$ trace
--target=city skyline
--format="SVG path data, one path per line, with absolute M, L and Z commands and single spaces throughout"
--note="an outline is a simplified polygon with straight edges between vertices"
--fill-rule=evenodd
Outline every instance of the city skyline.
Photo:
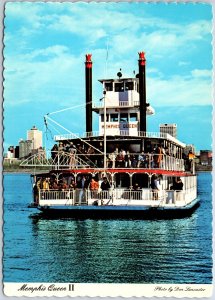
M 211 149 L 212 139 L 212 37 L 211 33 L 212 25 L 212 6 L 208 4 L 177 4 L 116 3 L 89 3 L 7 3 L 5 12 L 4 53 L 4 79 L 4 132 L 5 148 L 7 148 L 19 138 L 23 129 L 36 124 L 47 138 L 45 145 L 51 145 L 53 134 L 58 134 L 53 125 L 47 129 L 43 121 L 43 115 L 69 107 L 80 107 L 55 116 L 55 120 L 73 132 L 80 133 L 85 131 L 84 107 L 85 101 L 84 70 L 85 53 L 92 53 L 93 67 L 93 100 L 96 101 L 101 98 L 102 88 L 97 79 L 115 77 L 121 67 L 124 77 L 133 77 L 133 71 L 137 71 L 138 51 L 145 51 L 147 63 L 146 68 L 147 99 L 155 109 L 156 115 L 148 118 L 148 131 L 159 131 L 159 124 L 166 123 L 177 123 L 178 139 L 188 144 L 194 144 L 198 150 L 203 149 Z M 98 119 L 94 118 L 94 129 L 98 128 Z

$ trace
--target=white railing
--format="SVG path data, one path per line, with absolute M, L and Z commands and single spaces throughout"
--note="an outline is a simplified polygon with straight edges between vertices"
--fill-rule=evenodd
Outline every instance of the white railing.
M 160 190 L 160 191 L 148 189 L 141 189 L 136 191 L 128 189 L 111 189 L 108 191 L 92 191 L 88 189 L 78 189 L 74 190 L 66 190 L 62 191 L 54 190 L 39 190 L 39 205 L 43 206 L 44 205 L 135 205 L 158 206 L 164 206 L 168 205 L 177 206 L 182 206 L 188 204 L 196 198 L 196 194 L 195 189 L 185 191 L 165 190 Z
M 78 133 L 68 133 L 70 134 L 55 135 L 54 138 L 55 141 L 59 141 L 73 139 L 77 139 L 75 138 L 80 137 L 80 134 Z
M 146 132 L 138 131 L 137 134 L 134 135 L 138 137 L 153 138 L 157 138 L 166 139 L 175 143 L 183 147 L 187 146 L 186 145 L 170 135 L 171 134 L 166 133 L 154 132 Z M 56 135 L 54 136 L 54 140 L 57 141 L 73 139 L 77 138 L 77 136 L 81 138 L 92 137 L 102 136 L 105 134 L 103 133 L 98 131 L 94 131 L 92 132 L 85 132 L 82 134 L 72 134 L 74 133 L 68 134 Z M 131 135 L 130 131 L 125 131 L 124 136 L 131 136 Z M 119 131 L 119 136 L 121 132 L 122 131 Z
M 75 153 L 70 153 L 65 151 L 59 150 L 61 151 L 48 151 L 46 157 L 45 155 L 37 154 L 31 156 L 20 164 L 21 166 L 30 167 L 51 167 L 55 169 L 72 169 L 95 168 L 104 168 L 104 154 L 97 153 L 93 154 L 81 153 L 77 154 L 77 150 Z M 185 164 L 183 159 L 179 159 L 168 155 L 161 155 L 150 153 L 144 154 L 143 158 L 139 158 L 141 153 L 131 153 L 126 157 L 119 154 L 113 153 L 107 153 L 106 164 L 107 168 L 119 169 L 123 168 L 144 169 L 159 169 L 171 171 L 185 171 Z
M 128 107 L 139 106 L 139 101 L 121 101 L 117 100 L 119 101 L 115 101 L 112 103 L 107 103 L 107 107 Z M 95 102 L 97 103 L 93 103 L 93 108 L 102 108 L 104 107 L 104 103 L 102 102 Z

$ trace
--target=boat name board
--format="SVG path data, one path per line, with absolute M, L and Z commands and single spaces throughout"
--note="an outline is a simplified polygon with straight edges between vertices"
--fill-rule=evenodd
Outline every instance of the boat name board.
M 106 128 L 137 128 L 137 124 L 130 124 L 126 123 L 124 124 L 119 124 L 121 125 L 117 124 L 106 124 Z M 102 125 L 102 128 L 104 128 L 104 125 Z

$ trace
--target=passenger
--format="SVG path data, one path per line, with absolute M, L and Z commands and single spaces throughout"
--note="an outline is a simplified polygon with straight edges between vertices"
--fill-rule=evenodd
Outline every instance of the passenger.
M 76 151 L 77 151 L 74 145 L 73 144 L 72 142 L 71 145 L 69 149 L 70 156 L 69 167 L 71 168 L 75 168 L 76 164 L 76 159 L 75 154 L 76 156 Z
M 54 190 L 58 190 L 59 188 L 58 184 L 56 178 L 52 184 L 52 189 Z
M 145 156 L 144 166 L 145 168 L 149 168 L 149 159 L 150 155 L 148 152 Z
M 99 185 L 98 181 L 96 181 L 93 177 L 90 182 L 91 197 L 93 198 L 97 198 L 98 194 Z
M 131 163 L 129 151 L 127 151 L 124 158 L 125 164 L 125 166 L 126 168 L 130 168 L 131 167 Z
M 121 152 L 121 150 L 119 154 L 118 154 L 116 159 L 117 163 L 116 167 L 122 167 L 124 163 L 124 158 Z
M 95 191 L 97 191 L 99 188 L 99 184 L 93 177 L 90 182 L 90 190 Z
M 69 185 L 69 189 L 75 190 L 77 186 L 77 184 L 76 184 L 74 179 L 72 179 L 70 184 Z
M 179 201 L 182 199 L 182 192 L 181 192 L 183 189 L 183 183 L 181 179 L 179 177 L 176 181 L 176 200 Z
M 40 178 L 38 179 L 37 179 L 36 183 L 38 190 L 40 190 L 42 185 L 42 179 Z
M 64 190 L 68 189 L 68 185 L 64 179 L 61 186 L 62 190 Z
M 56 156 L 57 156 L 58 148 L 58 147 L 56 143 L 52 148 L 51 151 L 51 157 L 54 161 Z
M 176 182 L 176 186 L 175 186 L 177 191 L 179 191 L 183 190 L 183 183 L 181 179 L 179 177 Z
M 140 190 L 140 188 L 138 184 L 139 183 L 135 183 L 133 187 L 134 192 L 135 191 Z
M 158 200 L 158 193 L 160 189 L 160 186 L 159 181 L 157 175 L 154 175 L 152 178 L 151 185 L 153 198 L 154 200 Z
M 110 165 L 109 166 L 113 168 L 115 168 L 116 153 L 115 152 L 111 152 L 113 153 L 109 154 L 109 159 Z
M 131 162 L 131 166 L 132 168 L 136 168 L 137 166 L 137 160 L 135 155 L 131 155 L 130 158 Z
M 139 187 L 138 183 L 135 183 L 133 187 L 132 199 L 133 198 L 135 200 L 141 200 L 141 194 L 142 196 L 140 185 Z
M 94 154 L 95 153 L 94 149 L 90 146 L 87 151 L 87 154 Z
M 49 190 L 50 182 L 50 178 L 46 178 L 43 182 L 43 190 Z
M 34 203 L 37 204 L 39 203 L 39 191 L 37 183 L 35 183 L 33 187 L 33 193 L 34 199 Z
M 103 182 L 101 183 L 101 187 L 102 191 L 108 191 L 110 189 L 110 185 L 107 179 L 107 177 L 103 177 Z
M 170 155 L 169 148 L 167 147 L 163 148 L 165 149 L 165 154 L 169 156 Z
M 154 167 L 160 168 L 162 159 L 163 159 L 163 152 L 162 148 L 160 144 L 158 144 L 158 146 L 155 151 L 156 154 L 155 157 L 156 166 Z
M 109 192 L 108 192 L 110 188 L 110 184 L 107 179 L 107 177 L 103 177 L 103 180 L 101 184 L 101 190 L 102 190 L 101 194 L 101 198 L 106 199 L 110 198 L 109 197 Z
M 88 187 L 88 182 L 85 176 L 83 176 L 81 180 L 78 181 L 78 185 L 77 186 L 79 189 L 79 205 L 82 204 L 83 201 L 85 204 L 86 200 L 86 190 Z
M 145 156 L 143 151 L 142 153 L 138 155 L 138 161 L 137 166 L 138 168 L 143 167 L 145 159 Z
M 58 151 L 61 152 L 63 151 L 63 143 L 61 141 L 59 144 Z
M 192 152 L 191 149 L 188 154 L 189 171 L 192 171 L 193 163 L 195 156 Z

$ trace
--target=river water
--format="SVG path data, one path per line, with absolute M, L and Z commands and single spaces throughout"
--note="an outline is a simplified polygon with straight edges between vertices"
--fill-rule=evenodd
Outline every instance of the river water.
M 212 189 L 211 185 L 212 177 L 210 173 L 198 173 L 198 194 L 201 199 L 200 206 L 191 216 L 183 219 L 165 220 L 100 220 L 48 219 L 43 217 L 41 213 L 34 209 L 26 208 L 31 201 L 31 183 L 29 174 L 11 174 L 4 174 L 4 243 L 3 270 L 4 282 L 56 282 L 105 283 L 146 283 L 150 284 L 169 283 L 191 283 L 204 284 L 212 282 Z

